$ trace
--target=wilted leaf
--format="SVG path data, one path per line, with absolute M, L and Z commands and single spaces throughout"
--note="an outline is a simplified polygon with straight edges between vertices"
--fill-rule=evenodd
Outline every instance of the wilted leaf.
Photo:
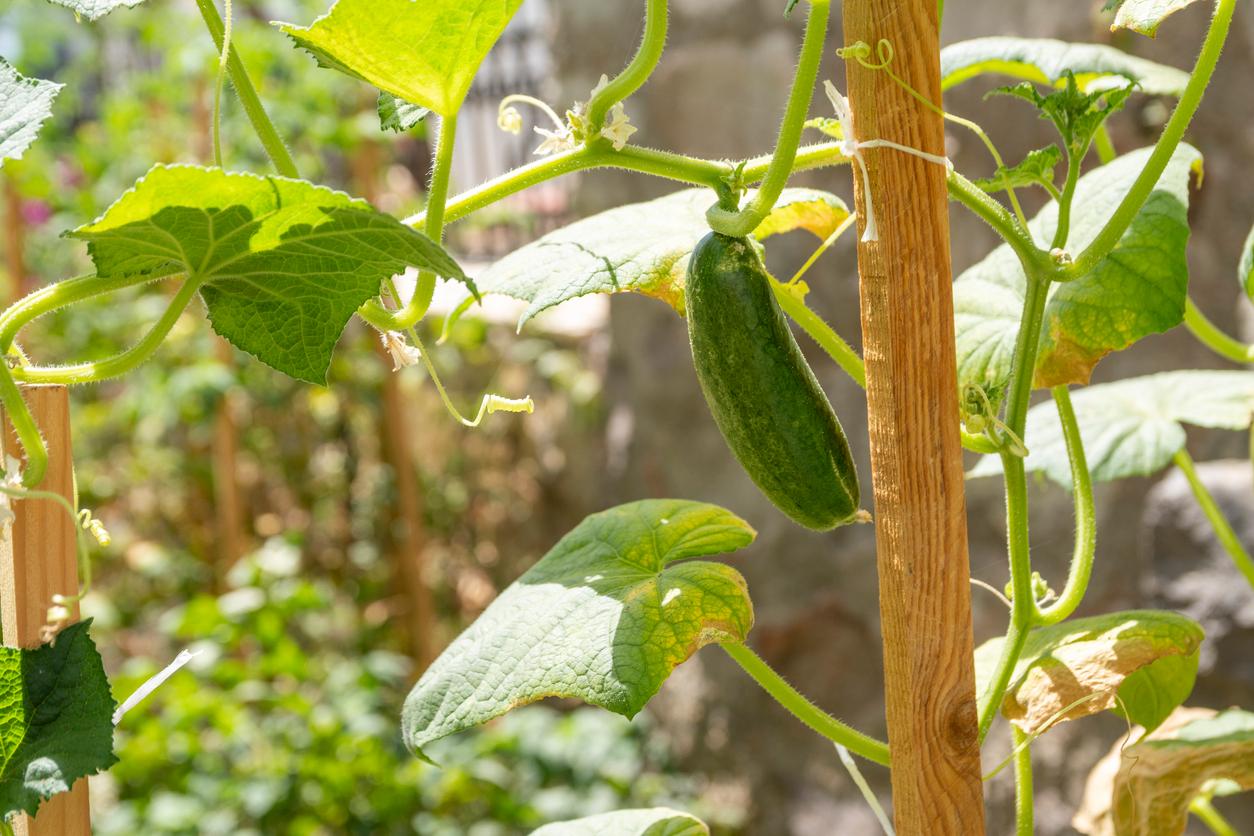
M 647 202 L 622 206 L 590 217 L 554 231 L 500 259 L 477 278 L 481 293 L 503 295 L 531 303 L 519 320 L 519 328 L 535 315 L 573 298 L 594 293 L 636 292 L 662 300 L 683 314 L 684 304 L 683 285 L 692 249 L 709 230 L 704 214 L 714 201 L 711 191 L 691 188 Z M 758 228 L 764 236 L 802 227 L 824 237 L 849 214 L 840 198 L 813 189 L 785 189 L 774 210 Z
M 10 159 L 20 159 L 25 151 L 35 139 L 40 129 L 51 113 L 52 104 L 63 85 L 35 78 L 25 78 L 0 57 L 0 162 Z
M 1248 429 L 1254 412 L 1254 371 L 1196 371 L 1162 373 L 1083 388 L 1071 395 L 1092 478 L 1098 482 L 1151 475 L 1168 466 L 1187 440 L 1183 424 L 1235 430 Z M 1024 440 L 1030 452 L 1024 463 L 1029 471 L 1043 471 L 1050 479 L 1070 490 L 1070 467 L 1055 404 L 1050 400 L 1033 407 L 1028 414 Z M 973 478 L 1001 473 L 1000 456 L 985 456 L 968 474 Z
M 115 707 L 100 657 L 88 633 L 90 619 L 62 630 L 55 642 L 30 650 L 0 647 L 0 819 L 20 810 L 33 816 L 42 800 L 69 789 L 79 778 L 99 772 L 117 761 L 113 753 L 113 728 L 111 716 Z
M 1188 187 L 1192 173 L 1200 171 L 1200 154 L 1183 143 L 1176 151 L 1156 187 L 1113 251 L 1085 277 L 1051 286 L 1040 340 L 1034 387 L 1087 382 L 1093 367 L 1107 354 L 1127 347 L 1145 336 L 1167 330 L 1182 322 L 1188 279 L 1186 251 L 1189 235 L 1187 219 Z M 1027 282 L 1016 256 L 1008 245 L 1001 245 L 982 261 L 965 271 L 954 284 L 959 383 L 999 389 L 1007 383 Z M 1082 176 L 1076 190 L 1068 251 L 1078 253 L 1093 239 L 1140 173 L 1152 148 L 1129 153 Z M 1057 204 L 1052 202 L 1029 225 L 1037 241 L 1050 242 L 1057 224 Z
M 418 756 L 433 741 L 491 720 L 514 708 L 551 696 L 573 697 L 629 717 L 634 716 L 656 692 L 673 669 L 706 644 L 744 640 L 754 618 L 744 579 L 728 565 L 688 559 L 733 551 L 750 543 L 756 534 L 744 521 L 717 506 L 680 500 L 646 500 L 616 507 L 588 517 L 502 594 L 449 646 L 419 680 L 405 702 L 402 725 L 406 742 Z
M 1129 29 L 1150 37 L 1155 37 L 1159 25 L 1169 16 L 1197 2 L 1197 0 L 1107 0 L 1104 10 L 1117 9 L 1111 28 L 1112 32 L 1122 28 Z
M 941 51 L 942 89 L 948 89 L 985 73 L 1001 74 L 1028 81 L 1056 86 L 1063 82 L 1068 71 L 1074 72 L 1081 89 L 1098 89 L 1112 82 L 1124 87 L 1125 79 L 1135 81 L 1142 92 L 1153 95 L 1181 95 L 1190 75 L 1182 70 L 1152 62 L 1104 45 L 1083 43 L 1069 43 L 1058 40 L 1010 37 L 984 37 L 952 44 Z
M 532 836 L 708 836 L 709 828 L 694 816 L 666 808 L 618 811 L 586 817 L 581 819 L 550 824 L 533 831 Z
M 1133 729 L 1130 746 L 1121 738 L 1094 768 L 1087 781 L 1083 801 L 1072 825 L 1089 836 L 1177 836 L 1186 830 L 1188 806 L 1197 796 L 1254 789 L 1254 714 L 1237 709 L 1216 712 L 1210 709 L 1180 708 L 1156 730 L 1141 738 L 1139 729 Z
M 339 0 L 308 28 L 280 22 L 280 28 L 323 65 L 361 79 L 405 101 L 420 105 L 448 118 L 457 113 L 479 67 L 521 4 L 521 0 Z
M 1001 709 L 1003 714 L 1024 732 L 1036 735 L 1060 721 L 1075 719 L 1116 707 L 1121 699 L 1131 721 L 1151 725 L 1162 720 L 1162 704 L 1185 699 L 1191 690 L 1196 671 L 1198 649 L 1203 637 L 1202 628 L 1188 618 L 1174 613 L 1143 610 L 1122 612 L 1073 620 L 1032 630 L 1012 675 Z M 982 706 L 988 698 L 988 688 L 1005 640 L 1000 637 L 984 643 L 975 653 L 977 690 Z M 1156 661 L 1172 657 L 1184 657 L 1188 662 L 1169 666 L 1154 666 Z M 1126 695 L 1123 688 L 1137 672 L 1144 672 L 1133 680 Z
M 381 282 L 411 266 L 426 268 L 448 278 L 470 281 L 439 245 L 361 200 L 303 181 L 188 166 L 156 166 L 96 221 L 72 231 L 69 236 L 86 240 L 99 276 L 180 272 L 205 283 L 201 290 L 214 329 L 240 348 L 291 377 L 323 384 L 334 348 L 349 318 L 366 300 L 378 294 Z

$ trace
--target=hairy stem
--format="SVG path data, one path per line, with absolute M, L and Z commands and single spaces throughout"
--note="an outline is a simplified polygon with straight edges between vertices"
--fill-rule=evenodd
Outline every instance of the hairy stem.
M 26 465 L 22 474 L 22 484 L 28 488 L 36 488 L 46 474 L 48 463 L 48 452 L 38 428 L 6 362 L 0 358 L 0 402 L 3 406 L 6 416 L 13 427 L 26 457 Z
M 1202 344 L 1217 354 L 1236 363 L 1245 364 L 1254 362 L 1254 347 L 1232 337 L 1222 331 L 1202 313 L 1191 298 L 1186 298 L 1184 317 L 1184 325 Z
M 1058 205 L 1057 225 L 1054 237 L 1051 243 L 1051 249 L 1065 248 L 1069 237 L 1071 213 L 1075 192 L 1079 178 L 1082 158 L 1069 152 L 1067 172 L 1065 184 L 1061 194 L 1057 199 Z
M 171 272 L 154 275 L 132 275 L 113 277 L 101 277 L 94 275 L 87 275 L 64 280 L 42 288 L 20 299 L 0 314 L 0 354 L 9 352 L 18 333 L 30 322 L 44 315 L 83 300 L 118 290 L 162 280 L 178 274 Z
M 1234 564 L 1250 585 L 1254 588 L 1254 561 L 1244 547 L 1209 491 L 1199 478 L 1193 461 L 1186 449 L 1182 448 L 1172 458 L 1187 480 L 1199 506 L 1211 524 L 1220 543 L 1230 556 Z
M 22 382 L 49 384 L 75 384 L 99 381 L 124 375 L 148 360 L 160 346 L 204 282 L 188 278 L 179 289 L 167 309 L 144 337 L 128 350 L 107 359 L 71 365 L 46 367 L 31 366 L 15 368 L 13 376 Z
M 742 209 L 733 211 L 716 204 L 707 213 L 707 220 L 713 230 L 731 237 L 743 237 L 752 232 L 772 209 L 793 170 L 793 166 L 822 60 L 830 8 L 830 0 L 811 0 L 809 17 L 807 21 L 797 70 L 781 124 L 772 160 L 754 198 Z
M 1007 209 L 962 175 L 951 170 L 948 177 L 947 186 L 950 197 L 960 202 L 994 229 L 1011 247 L 1027 269 L 1032 265 L 1044 265 L 1045 254 L 1037 247 L 1024 227 L 1017 223 L 1014 217 Z
M 783 311 L 795 322 L 856 382 L 865 390 L 866 384 L 864 361 L 844 339 L 839 336 L 826 321 L 780 283 L 772 278 L 771 285 L 776 299 Z
M 1232 825 L 1213 805 L 1210 799 L 1198 796 L 1189 806 L 1189 811 L 1196 816 L 1217 836 L 1239 836 L 1238 832 Z
M 300 177 L 295 163 L 264 108 L 237 52 L 233 46 L 229 50 L 227 62 L 227 72 L 248 118 L 265 151 L 280 175 L 296 179 Z M 225 28 L 213 0 L 195 0 L 207 27 L 219 51 L 224 50 Z
M 1094 146 L 1098 156 L 1099 161 L 1104 165 L 1112 161 L 1117 156 L 1117 152 L 1110 137 L 1106 124 L 1102 123 L 1098 128 L 1094 135 Z
M 1189 81 L 1146 164 L 1119 205 L 1098 234 L 1067 270 L 1072 277 L 1086 276 L 1117 244 L 1152 192 L 1176 149 L 1199 105 L 1219 59 L 1230 28 L 1236 0 L 1217 0 L 1214 15 Z
M 1038 624 L 1048 625 L 1063 621 L 1073 613 L 1084 597 L 1091 577 L 1096 547 L 1096 531 L 1095 508 L 1090 474 L 1078 424 L 1067 386 L 1055 386 L 1051 391 L 1058 411 L 1070 464 L 1075 508 L 1075 546 L 1066 585 L 1055 603 L 1039 611 L 1035 619 Z
M 1014 759 L 1014 771 L 1016 792 L 1015 803 L 1016 825 L 1016 836 L 1034 836 L 1034 803 L 1033 778 L 1029 739 L 1027 735 L 1016 727 L 1012 727 L 1012 741 L 1015 748 Z
M 856 754 L 881 765 L 890 766 L 889 746 L 856 730 L 825 713 L 789 684 L 746 645 L 739 643 L 724 643 L 719 646 L 748 673 L 769 695 L 811 729 L 832 741 L 844 746 Z
M 588 124 L 594 132 L 602 128 L 607 112 L 616 104 L 626 99 L 639 89 L 651 76 L 660 60 L 665 45 L 668 23 L 668 0 L 647 0 L 644 33 L 638 51 L 625 69 L 589 100 L 587 107 Z

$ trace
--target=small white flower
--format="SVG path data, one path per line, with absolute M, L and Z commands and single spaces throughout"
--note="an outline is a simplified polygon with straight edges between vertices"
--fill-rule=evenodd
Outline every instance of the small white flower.
M 573 150 L 577 147 L 569 128 L 563 128 L 556 130 L 548 130 L 537 126 L 533 129 L 538 134 L 546 138 L 535 150 L 533 155 L 542 156 Z
M 515 108 L 511 106 L 507 106 L 499 111 L 498 116 L 498 127 L 502 130 L 511 134 L 516 135 L 520 135 L 523 125 L 523 120 L 520 112 Z
M 594 87 L 591 92 L 590 98 L 594 98 L 603 89 L 608 86 L 609 80 L 607 74 L 602 73 L 598 82 Z
M 611 141 L 615 150 L 622 151 L 631 135 L 637 132 L 637 128 L 631 125 L 629 119 L 625 113 L 624 105 L 620 102 L 614 105 L 610 113 L 610 121 L 600 132 L 601 136 Z
M 394 364 L 393 371 L 398 371 L 405 367 L 416 365 L 421 362 L 421 353 L 417 348 L 409 344 L 402 333 L 394 331 L 389 331 L 381 333 L 381 342 L 392 358 Z
M 4 462 L 4 475 L 2 483 L 5 488 L 14 489 L 20 489 L 23 487 L 20 460 L 10 454 L 6 454 Z

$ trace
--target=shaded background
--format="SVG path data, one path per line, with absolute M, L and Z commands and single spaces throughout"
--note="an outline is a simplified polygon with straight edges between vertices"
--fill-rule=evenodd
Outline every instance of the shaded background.
M 444 747 L 441 770 L 414 762 L 398 746 L 398 704 L 421 665 L 586 513 L 645 496 L 679 496 L 721 503 L 750 520 L 760 539 L 734 561 L 748 578 L 758 614 L 753 646 L 822 707 L 874 734 L 884 734 L 873 530 L 864 526 L 816 535 L 789 523 L 760 496 L 724 447 L 696 387 L 682 322 L 656 301 L 627 296 L 557 312 L 514 335 L 509 308 L 463 321 L 435 358 L 460 403 L 471 404 L 484 389 L 536 397 L 536 416 L 496 416 L 475 433 L 453 425 L 417 369 L 392 376 L 365 328 L 349 327 L 325 390 L 288 381 L 214 339 L 200 314 L 185 316 L 159 358 L 125 380 L 75 391 L 75 451 L 84 501 L 109 525 L 115 543 L 96 557 L 98 583 L 86 605 L 120 696 L 187 645 L 208 651 L 121 725 L 119 766 L 92 784 L 97 827 L 103 833 L 519 833 L 550 819 L 663 802 L 707 816 L 721 832 L 755 834 L 876 833 L 876 825 L 827 744 L 794 722 L 714 649 L 680 667 L 646 714 L 634 722 L 565 704 L 528 709 Z M 84 252 L 56 234 L 93 218 L 155 161 L 207 161 L 214 52 L 190 3 L 156 0 L 89 26 L 37 0 L 15 0 L 0 12 L 0 51 L 24 72 L 68 83 L 40 144 L 3 170 L 3 254 L 10 295 L 84 270 Z M 1099 560 L 1082 615 L 1138 606 L 1169 606 L 1199 619 L 1209 635 L 1191 705 L 1254 707 L 1254 597 L 1213 539 L 1180 477 L 1099 486 Z M 669 49 L 651 83 L 628 104 L 641 143 L 704 156 L 738 158 L 769 151 L 795 60 L 801 21 L 781 18 L 782 0 L 673 0 Z M 420 209 L 429 153 L 424 133 L 380 134 L 370 91 L 296 53 L 265 20 L 309 21 L 326 7 L 322 0 L 237 1 L 237 43 L 306 177 L 366 196 L 398 215 Z M 527 159 L 536 137 L 510 138 L 495 129 L 496 100 L 526 90 L 562 108 L 626 62 L 638 40 L 640 3 L 529 0 L 471 95 L 453 186 L 462 189 Z M 1189 137 L 1206 155 L 1206 182 L 1191 202 L 1193 296 L 1206 313 L 1234 333 L 1248 312 L 1234 280 L 1239 248 L 1254 219 L 1253 13 L 1242 4 L 1223 62 Z M 481 264 L 577 216 L 671 191 L 671 183 L 598 171 L 520 196 L 452 229 L 452 246 L 468 265 Z M 1062 725 L 1035 744 L 1039 833 L 1067 833 L 1089 768 L 1125 729 L 1112 715 Z M 1112 43 L 1094 0 L 949 2 L 943 42 L 1000 33 Z M 25 339 L 41 359 L 102 357 L 161 310 L 162 297 L 133 295 L 39 324 Z M 1246 543 L 1254 543 L 1254 488 L 1246 438 L 1233 433 L 1192 432 L 1189 450 Z M 994 79 L 957 88 L 946 106 L 983 124 L 1011 160 L 1051 138 L 1030 108 L 981 101 Z M 810 275 L 814 307 L 856 346 L 859 326 L 852 237 L 826 255 Z M 1006 576 L 1000 484 L 968 482 L 972 574 L 1000 588 Z M 1224 365 L 1179 328 L 1102 362 L 1095 381 L 1170 369 Z M 1032 488 L 1036 567 L 1060 584 L 1071 550 L 1071 498 L 1044 482 Z M 1163 63 L 1187 66 L 1206 26 L 1206 3 L 1174 16 L 1156 41 L 1123 33 L 1114 44 Z M 869 485 L 863 393 L 802 338 L 815 370 L 840 414 Z M 1120 151 L 1152 143 L 1171 103 L 1138 96 L 1110 125 Z M 994 235 L 972 217 L 953 212 L 955 275 L 994 246 Z M 243 116 L 228 102 L 225 131 L 229 167 L 266 170 Z M 1007 773 L 988 783 L 990 833 L 1010 832 L 1012 787 Z M 961 171 L 984 176 L 992 165 L 971 136 L 952 133 L 950 154 Z M 975 590 L 977 642 L 1004 630 L 1004 605 Z M 771 266 L 789 274 L 814 245 L 800 233 L 771 245 Z M 1216 801 L 1243 832 L 1254 832 L 1254 805 L 1248 796 Z M 845 169 L 801 175 L 797 181 L 852 196 Z M 1010 753 L 1004 729 L 989 739 L 986 771 Z M 887 797 L 887 774 L 868 765 L 872 784 Z M 825 72 L 840 83 L 843 68 L 833 59 Z

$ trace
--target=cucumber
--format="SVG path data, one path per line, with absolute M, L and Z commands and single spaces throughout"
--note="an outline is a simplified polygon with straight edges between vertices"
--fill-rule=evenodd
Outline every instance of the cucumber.
M 697 245 L 690 259 L 685 289 L 688 328 L 695 369 L 710 410 L 729 447 L 751 479 L 772 503 L 797 523 L 823 532 L 851 521 L 859 506 L 859 483 L 846 436 L 826 396 L 804 358 L 771 289 L 769 277 L 757 251 L 749 240 L 710 233 Z

